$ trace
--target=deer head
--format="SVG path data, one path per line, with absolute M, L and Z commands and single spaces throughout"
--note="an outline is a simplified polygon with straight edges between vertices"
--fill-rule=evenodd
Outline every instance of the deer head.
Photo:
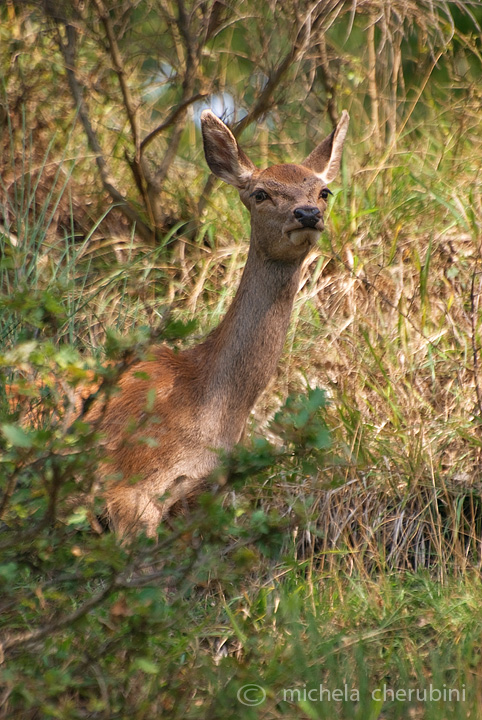
M 344 111 L 335 130 L 317 146 L 301 164 L 274 165 L 264 170 L 257 169 L 238 144 L 230 129 L 208 109 L 201 116 L 205 156 L 209 167 L 216 176 L 237 188 L 242 201 L 251 213 L 251 244 L 254 250 L 267 259 L 288 262 L 302 261 L 318 239 L 324 226 L 323 217 L 330 192 L 327 185 L 337 174 L 349 121 L 348 113 Z

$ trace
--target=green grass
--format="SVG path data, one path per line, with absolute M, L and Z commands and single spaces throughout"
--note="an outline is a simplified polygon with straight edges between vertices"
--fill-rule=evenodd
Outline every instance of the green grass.
M 236 596 L 225 598 L 226 585 L 208 598 L 203 591 L 167 603 L 161 590 L 120 591 L 72 629 L 43 642 L 43 653 L 32 666 L 30 653 L 20 650 L 3 677 L 11 691 L 10 707 L 27 707 L 42 717 L 124 717 L 127 712 L 137 718 L 164 716 L 195 718 L 211 717 L 404 718 L 479 718 L 480 686 L 481 600 L 479 579 L 470 576 L 441 584 L 426 574 L 386 574 L 376 579 L 328 577 L 311 568 L 287 563 L 278 567 L 271 579 Z M 14 671 L 23 662 L 23 672 Z M 48 595 L 39 599 L 48 604 Z

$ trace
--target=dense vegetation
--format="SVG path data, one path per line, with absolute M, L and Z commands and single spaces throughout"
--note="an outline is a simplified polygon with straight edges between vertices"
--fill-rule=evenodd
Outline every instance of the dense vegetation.
M 319 3 L 255 0 L 92 0 L 88 2 L 9 2 L 0 6 L 0 211 L 0 718 L 56 718 L 479 718 L 482 660 L 481 308 L 482 12 L 479 2 L 329 0 Z M 157 542 L 143 538 L 121 546 L 102 524 L 102 507 L 94 482 L 99 437 L 83 416 L 93 396 L 112 392 L 121 373 L 155 341 L 189 346 L 219 322 L 235 290 L 247 254 L 248 218 L 234 191 L 210 178 L 200 149 L 199 114 L 207 105 L 223 111 L 252 158 L 259 163 L 301 159 L 347 107 L 352 116 L 342 175 L 336 183 L 320 251 L 307 267 L 279 372 L 253 413 L 245 444 L 224 460 L 224 487 L 214 478 L 209 490 L 160 528 Z M 82 393 L 80 415 L 71 411 L 73 394 Z

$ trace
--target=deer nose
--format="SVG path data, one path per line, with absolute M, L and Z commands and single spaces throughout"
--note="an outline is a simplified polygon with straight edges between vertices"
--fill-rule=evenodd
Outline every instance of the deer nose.
M 317 224 L 321 217 L 321 213 L 318 207 L 305 205 L 297 208 L 293 211 L 294 217 L 300 222 L 303 227 L 314 228 Z

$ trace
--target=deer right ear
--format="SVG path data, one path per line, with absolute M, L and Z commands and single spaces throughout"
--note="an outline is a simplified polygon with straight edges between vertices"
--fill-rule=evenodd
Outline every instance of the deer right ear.
M 204 110 L 201 115 L 201 123 L 205 156 L 208 165 L 212 172 L 219 178 L 241 190 L 246 186 L 256 168 L 239 146 L 234 136 L 226 125 L 210 110 Z
M 349 116 L 347 111 L 343 110 L 341 117 L 334 131 L 318 145 L 306 159 L 302 163 L 302 165 L 311 169 L 326 183 L 331 182 L 336 176 L 339 170 L 341 159 L 342 151 L 347 132 L 349 121 Z

